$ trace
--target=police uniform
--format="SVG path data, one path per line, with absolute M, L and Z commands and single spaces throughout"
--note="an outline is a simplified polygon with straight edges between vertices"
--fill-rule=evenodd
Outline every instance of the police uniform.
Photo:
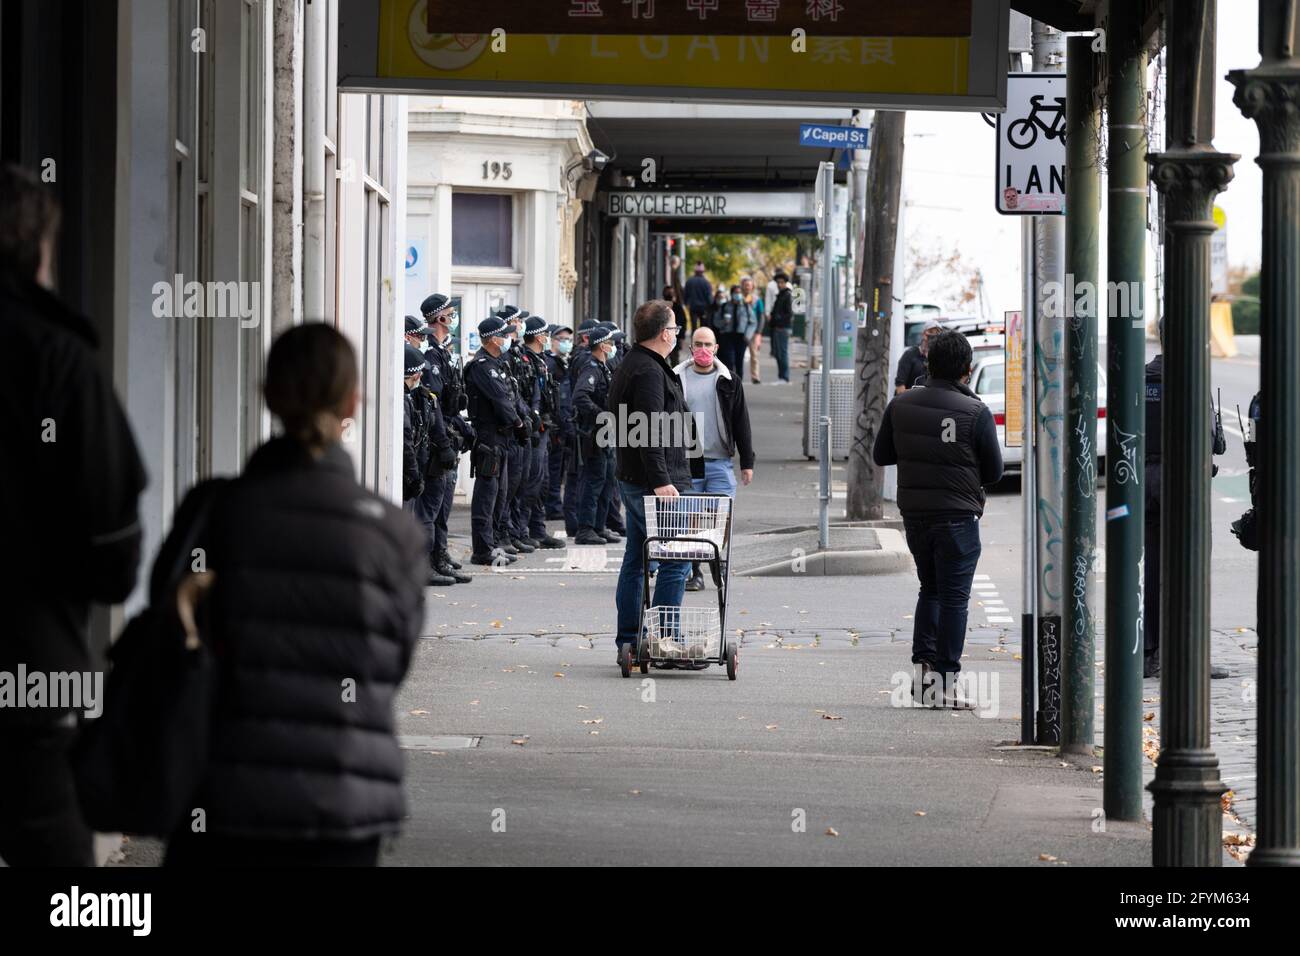
M 471 459 L 475 482 L 471 505 L 471 521 L 474 563 L 490 564 L 503 557 L 513 563 L 514 557 L 498 547 L 498 520 L 508 478 L 511 434 L 522 427 L 513 380 L 503 357 L 494 356 L 482 347 L 466 365 L 464 376 L 469 415 L 476 437 Z M 477 330 L 483 340 L 508 334 L 508 325 L 502 318 L 493 317 L 480 322 Z
M 403 381 L 403 509 L 415 514 L 415 501 L 422 492 L 424 484 L 424 472 L 427 461 L 428 447 L 427 413 L 425 403 L 418 399 L 417 388 L 407 388 Z M 410 376 L 421 370 L 424 363 L 423 355 L 407 342 L 404 346 L 404 376 Z
M 546 527 L 545 502 L 549 472 L 548 457 L 551 432 L 558 431 L 557 398 L 544 356 L 545 337 L 549 331 L 546 321 L 539 316 L 530 316 L 525 323 L 523 358 L 529 364 L 534 385 L 535 402 L 533 406 L 538 424 L 525 452 L 529 461 L 520 497 L 522 504 L 521 521 L 526 531 L 525 543 L 535 547 L 548 549 L 563 548 L 563 543 L 549 534 Z M 534 352 L 528 345 L 529 340 L 541 341 L 543 351 Z
M 471 444 L 473 429 L 460 413 L 465 406 L 464 386 L 458 359 L 438 340 L 431 326 L 427 325 L 429 347 L 424 353 L 426 365 L 421 383 L 437 400 L 444 425 L 441 440 L 435 440 L 431 455 L 436 458 L 436 472 L 432 461 L 423 499 L 430 514 L 433 526 L 433 539 L 430 562 L 435 571 L 457 583 L 469 583 L 473 578 L 460 570 L 460 564 L 451 558 L 448 545 L 448 524 L 458 478 L 459 455 Z M 423 317 L 434 322 L 454 311 L 446 294 L 435 293 L 427 297 L 420 306 Z
M 545 515 L 548 520 L 565 520 L 567 532 L 572 536 L 576 533 L 576 482 L 566 482 L 569 472 L 570 447 L 574 436 L 568 356 L 549 351 L 542 354 L 548 368 L 548 378 L 555 410 L 555 426 L 548 433 L 548 478 L 545 502 Z M 566 327 L 552 325 L 549 330 L 552 336 L 561 331 L 573 332 Z M 567 502 L 571 498 L 573 503 L 572 526 L 569 522 Z
M 616 536 L 606 534 L 604 529 L 615 482 L 615 458 L 613 446 L 598 441 L 602 415 L 606 410 L 612 375 L 606 362 L 593 357 L 577 379 L 573 396 L 584 485 L 579 507 L 577 544 L 602 544 L 619 540 Z M 591 332 L 590 342 L 593 349 L 612 343 L 615 330 L 609 326 L 602 326 Z
M 503 357 L 514 387 L 519 418 L 525 427 L 510 437 L 509 454 L 509 481 L 503 492 L 503 505 L 498 526 L 498 543 L 509 553 L 531 553 L 535 548 L 525 540 L 527 536 L 521 499 L 525 480 L 528 474 L 534 438 L 540 434 L 540 421 L 537 411 L 537 384 L 532 364 L 524 358 L 524 347 L 518 337 Z M 509 305 L 497 315 L 509 322 L 527 321 L 528 313 Z
M 1144 609 L 1143 616 L 1144 676 L 1154 676 L 1159 673 L 1159 593 L 1161 572 L 1160 537 L 1162 487 L 1162 434 L 1163 354 L 1154 357 L 1145 367 L 1145 426 L 1146 430 L 1144 460 L 1145 497 L 1144 520 Z M 1211 449 L 1214 456 L 1226 452 L 1226 442 L 1221 423 L 1211 407 Z M 1212 465 L 1212 471 L 1217 473 L 1217 465 Z

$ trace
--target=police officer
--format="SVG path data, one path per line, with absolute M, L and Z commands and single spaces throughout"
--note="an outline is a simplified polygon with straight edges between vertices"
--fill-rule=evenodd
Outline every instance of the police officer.
M 500 508 L 504 501 L 504 489 L 508 481 L 511 438 L 524 430 L 514 383 L 504 357 L 510 345 L 510 326 L 504 319 L 494 316 L 479 322 L 478 330 L 483 345 L 465 367 L 465 383 L 469 415 L 476 437 L 471 457 L 472 472 L 476 478 L 471 504 L 471 523 L 473 547 L 471 563 L 483 565 L 499 565 L 514 562 L 517 558 L 502 547 L 498 534 Z
M 563 547 L 563 542 L 549 535 L 545 523 L 545 498 L 549 473 L 548 456 L 551 433 L 559 432 L 559 397 L 544 356 L 549 342 L 549 326 L 542 317 L 533 315 L 524 324 L 524 358 L 531 365 L 537 399 L 535 408 L 540 428 L 532 435 L 528 456 L 528 470 L 522 486 L 522 519 L 526 532 L 525 543 L 537 548 L 554 549 Z
M 498 512 L 498 543 L 507 554 L 532 553 L 536 548 L 527 542 L 520 500 L 521 490 L 527 471 L 533 436 L 540 432 L 540 419 L 536 411 L 536 382 L 533 367 L 523 356 L 522 327 L 530 313 L 508 304 L 496 314 L 508 323 L 513 337 L 509 347 L 503 356 L 513 386 L 519 417 L 525 427 L 509 439 L 509 466 L 508 483 L 502 487 L 501 507 Z
M 1145 366 L 1145 422 L 1146 426 L 1145 453 L 1144 597 L 1143 630 L 1144 659 L 1143 674 L 1146 679 L 1160 674 L 1159 638 L 1159 596 L 1161 569 L 1160 553 L 1162 442 L 1161 409 L 1163 393 L 1163 354 L 1158 354 Z M 1211 443 L 1213 456 L 1222 455 L 1226 450 L 1226 440 L 1219 415 L 1211 408 Z M 1229 675 L 1225 667 L 1211 665 L 1211 678 L 1221 679 Z M 1163 344 L 1164 316 L 1159 319 L 1159 334 Z M 1217 465 L 1212 464 L 1212 474 L 1217 472 Z
M 448 523 L 458 478 L 460 454 L 472 445 L 474 429 L 461 414 L 466 405 L 463 379 L 458 355 L 453 355 L 449 346 L 459 320 L 456 309 L 445 294 L 433 293 L 421 303 L 421 312 L 426 322 L 429 347 L 424 353 L 427 365 L 422 383 L 437 397 L 446 429 L 447 444 L 440 450 L 440 479 L 432 490 L 425 486 L 434 520 L 434 537 L 431 564 L 438 573 L 459 583 L 469 583 L 472 579 L 450 555 L 448 544 Z
M 446 426 L 436 394 L 423 383 L 429 369 L 423 352 L 410 342 L 412 338 L 423 341 L 423 331 L 412 330 L 409 315 L 406 322 L 408 342 L 404 347 L 404 358 L 407 375 L 416 377 L 414 386 L 408 385 L 405 398 L 409 409 L 405 414 L 411 429 L 411 456 L 416 474 L 418 491 L 409 502 L 409 509 L 426 530 L 430 571 L 427 581 L 429 586 L 444 587 L 456 584 L 456 579 L 439 571 L 435 559 L 435 517 L 441 505 L 444 469 L 450 456 Z M 408 470 L 407 452 L 404 446 L 404 475 Z
M 615 480 L 615 458 L 613 444 L 598 440 L 602 413 L 607 410 L 607 402 L 612 376 L 607 362 L 615 349 L 613 326 L 602 325 L 590 333 L 591 360 L 577 381 L 573 396 L 584 484 L 579 506 L 577 544 L 604 544 L 619 541 L 619 537 L 604 530 Z
M 557 427 L 549 432 L 548 449 L 548 480 L 546 502 L 546 520 L 565 520 L 568 531 L 568 501 L 576 490 L 575 483 L 564 484 L 568 475 L 574 435 L 570 384 L 568 375 L 569 361 L 573 344 L 573 332 L 570 328 L 552 324 L 549 329 L 551 349 L 543 354 L 549 371 L 548 375 L 554 394 Z M 572 533 L 576 535 L 576 497 L 573 501 Z
M 427 427 L 423 412 L 423 404 L 417 405 L 415 390 L 419 385 L 424 366 L 424 358 L 418 349 L 408 343 L 404 347 L 403 436 L 403 509 L 414 514 L 415 500 L 423 491 L 425 456 L 427 452 Z

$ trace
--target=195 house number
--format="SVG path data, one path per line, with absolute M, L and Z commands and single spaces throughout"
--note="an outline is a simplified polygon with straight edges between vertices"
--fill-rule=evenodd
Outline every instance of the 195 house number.
M 488 161 L 484 161 L 482 165 L 484 180 L 493 179 L 509 180 L 512 176 L 511 162 Z

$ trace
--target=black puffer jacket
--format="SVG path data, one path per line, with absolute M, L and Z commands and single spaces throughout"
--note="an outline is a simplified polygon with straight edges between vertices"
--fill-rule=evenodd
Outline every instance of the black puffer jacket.
M 224 491 L 211 515 L 208 567 L 216 573 L 207 628 L 218 662 L 219 682 L 209 772 L 194 805 L 206 809 L 208 832 L 273 839 L 360 839 L 396 831 L 404 815 L 403 758 L 394 735 L 393 702 L 423 624 L 425 538 L 411 517 L 358 485 L 349 455 L 337 443 L 315 460 L 293 440 L 277 437 L 257 450 L 242 476 Z
M 693 439 L 693 422 L 687 409 L 679 379 L 665 358 L 639 344 L 631 349 L 615 371 L 609 393 L 607 408 L 616 418 L 620 433 L 617 448 L 616 474 L 619 479 L 650 489 L 672 484 L 683 494 L 691 491 L 691 473 L 686 454 L 687 443 Z M 637 447 L 628 447 L 623 439 L 636 433 L 636 420 L 634 416 L 645 416 L 640 433 L 649 437 Z
M 872 453 L 876 465 L 898 465 L 898 506 L 904 518 L 951 517 L 983 513 L 985 498 L 984 486 L 996 483 L 1002 477 L 1003 461 L 991 410 L 963 384 L 932 378 L 927 386 L 910 389 L 892 399 L 886 409 Z

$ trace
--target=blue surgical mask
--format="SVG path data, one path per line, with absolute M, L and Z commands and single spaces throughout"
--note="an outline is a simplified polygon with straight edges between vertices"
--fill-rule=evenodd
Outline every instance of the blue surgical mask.
M 573 345 L 572 340 L 561 340 L 556 345 L 557 350 L 560 355 L 567 355 L 571 352 Z

